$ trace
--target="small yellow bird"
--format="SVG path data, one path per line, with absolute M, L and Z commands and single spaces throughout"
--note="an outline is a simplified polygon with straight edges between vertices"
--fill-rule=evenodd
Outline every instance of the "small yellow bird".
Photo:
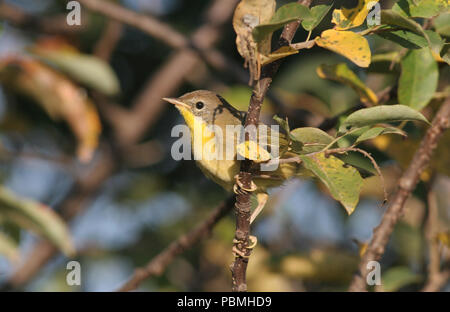
M 236 148 L 238 143 L 237 136 L 226 131 L 227 126 L 244 125 L 245 113 L 236 109 L 223 98 L 214 92 L 203 90 L 198 90 L 184 95 L 178 98 L 163 98 L 168 102 L 175 105 L 182 115 L 191 132 L 192 153 L 198 158 L 196 162 L 204 174 L 218 184 L 229 191 L 233 190 L 240 167 L 240 161 L 237 156 Z M 260 171 L 260 164 L 254 164 L 252 171 L 252 178 L 255 185 L 254 192 L 257 196 L 258 206 L 252 214 L 251 223 L 263 208 L 268 198 L 267 188 L 281 185 L 284 181 L 292 177 L 307 174 L 303 166 L 298 162 L 280 162 L 276 170 L 270 171 Z M 268 136 L 278 135 L 280 148 L 281 151 L 287 147 L 288 142 L 283 134 L 277 132 L 276 135 L 272 133 Z M 224 137 L 222 141 L 218 140 L 214 132 L 208 131 L 212 126 L 219 127 Z M 226 144 L 231 144 L 234 150 L 233 157 L 226 157 Z M 196 140 L 193 135 L 197 126 L 202 130 L 201 140 Z M 288 151 L 282 154 L 283 159 L 292 158 L 297 155 Z M 221 151 L 219 157 L 207 157 L 210 151 Z M 209 142 L 212 148 L 208 150 L 203 147 Z M 221 149 L 216 146 L 219 141 L 223 145 Z

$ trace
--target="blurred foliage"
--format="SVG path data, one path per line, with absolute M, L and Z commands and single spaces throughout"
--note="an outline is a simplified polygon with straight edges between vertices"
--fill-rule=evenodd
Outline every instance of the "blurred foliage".
M 0 174 L 0 249 L 0 282 L 15 269 L 13 264 L 27 259 L 26 248 L 36 237 L 49 240 L 70 256 L 75 245 L 85 281 L 80 288 L 68 287 L 65 281 L 65 256 L 55 260 L 25 289 L 67 291 L 112 290 L 120 286 L 138 266 L 143 266 L 180 235 L 187 232 L 207 217 L 209 213 L 226 195 L 225 191 L 207 179 L 192 161 L 175 162 L 170 156 L 172 127 L 182 122 L 174 108 L 167 108 L 145 135 L 143 142 L 155 142 L 162 147 L 163 157 L 156 164 L 127 169 L 124 157 L 118 155 L 114 131 L 103 115 L 98 93 L 122 109 L 130 109 L 148 81 L 174 53 L 169 47 L 140 31 L 126 25 L 108 63 L 92 54 L 108 23 L 105 17 L 85 11 L 88 23 L 83 31 L 63 36 L 45 34 L 39 29 L 23 29 L 0 19 Z M 407 167 L 428 126 L 419 120 L 430 120 L 449 92 L 448 39 L 450 35 L 450 15 L 440 0 L 381 1 L 383 31 L 365 28 L 366 0 L 358 0 L 351 7 L 341 6 L 344 1 L 314 1 L 312 10 L 279 11 L 276 20 L 269 20 L 247 39 L 260 36 L 267 43 L 268 36 L 278 37 L 280 27 L 300 14 L 307 15 L 293 42 L 313 39 L 318 45 L 286 58 L 262 107 L 262 121 L 274 124 L 273 115 L 288 117 L 291 139 L 301 153 L 317 152 L 334 141 L 337 147 L 347 147 L 357 143 L 371 154 L 380 166 L 388 193 L 394 193 L 402 170 Z M 371 161 L 362 155 L 354 152 L 330 158 L 311 158 L 309 165 L 330 189 L 317 182 L 291 182 L 271 192 L 271 200 L 254 227 L 259 242 L 250 260 L 248 275 L 249 291 L 302 291 L 345 290 L 357 267 L 360 255 L 383 211 L 380 207 L 384 197 L 381 181 Z M 428 251 L 424 229 L 427 208 L 426 193 L 432 187 L 439 198 L 439 229 L 436 239 L 440 242 L 444 257 L 448 257 L 448 231 L 450 227 L 449 174 L 450 132 L 446 131 L 417 189 L 406 204 L 405 214 L 397 227 L 381 264 L 383 286 L 374 290 L 396 291 L 421 289 L 427 273 Z M 145 281 L 139 289 L 155 291 L 229 291 L 230 285 L 229 264 L 232 260 L 231 246 L 234 233 L 234 216 L 230 214 L 217 225 L 210 237 L 178 257 L 162 275 Z M 106 143 L 119 163 L 119 170 L 106 181 L 87 205 L 86 212 L 72 222 L 70 235 L 58 214 L 61 203 L 79 176 L 91 167 Z M 119 1 L 123 5 L 145 14 L 152 14 L 187 36 L 204 23 L 204 11 L 212 1 L 171 0 L 167 1 Z M 196 89 L 214 89 L 239 110 L 246 110 L 252 88 L 236 82 L 232 75 L 204 66 L 192 74 L 203 79 L 187 79 L 172 96 Z M 8 1 L 41 18 L 66 13 L 64 1 L 48 1 L 48 5 L 36 6 L 30 1 Z M 244 62 L 236 47 L 231 19 L 225 25 L 217 47 L 227 58 L 240 65 Z M 337 168 L 355 175 L 353 181 L 337 181 L 327 174 Z M 338 123 L 326 132 L 313 128 L 334 116 Z M 351 186 L 361 191 L 360 197 L 349 201 L 341 196 Z M 341 201 L 353 213 L 350 217 L 332 201 L 332 197 Z M 382 106 L 377 106 L 387 88 L 391 98 Z M 371 107 L 352 114 L 351 109 L 361 103 Z M 278 55 L 268 55 L 270 61 L 294 51 L 279 51 Z M 293 1 L 277 1 L 277 8 L 283 7 Z M 349 134 L 354 125 L 363 127 Z M 331 162 L 347 165 L 332 167 Z M 398 120 L 416 120 L 407 123 Z

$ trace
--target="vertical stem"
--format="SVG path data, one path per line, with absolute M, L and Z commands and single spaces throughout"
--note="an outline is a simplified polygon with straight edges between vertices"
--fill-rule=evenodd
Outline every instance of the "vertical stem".
M 421 173 L 428 167 L 432 155 L 444 131 L 450 127 L 450 96 L 442 105 L 434 118 L 431 126 L 427 131 L 407 170 L 405 171 L 399 181 L 399 187 L 390 205 L 387 209 L 380 223 L 374 230 L 373 236 L 363 257 L 359 265 L 359 273 L 354 276 L 350 286 L 349 291 L 366 291 L 366 277 L 368 273 L 367 263 L 370 261 L 376 261 L 380 259 L 384 253 L 387 244 L 397 222 L 403 212 L 403 206 L 418 183 Z
M 241 168 L 238 179 L 242 185 L 246 190 L 240 189 L 236 197 L 235 209 L 236 215 L 236 226 L 234 247 L 238 252 L 234 261 L 231 265 L 232 279 L 232 290 L 236 292 L 242 292 L 247 291 L 246 276 L 246 272 L 251 250 L 247 248 L 250 235 L 251 198 L 251 192 L 245 191 L 251 189 L 252 182 L 252 178 L 250 170 L 252 163 L 249 159 L 241 162 Z M 244 126 L 248 129 L 247 127 L 253 125 L 258 126 L 262 102 L 269 88 L 273 78 L 277 72 L 283 60 L 281 59 L 263 67 L 261 73 L 261 77 L 256 83 L 251 97 L 247 115 Z M 285 26 L 277 45 L 276 49 L 290 44 L 300 24 L 300 21 L 295 21 Z M 309 6 L 312 0 L 298 0 L 299 3 Z M 246 141 L 250 137 L 247 131 L 246 136 Z

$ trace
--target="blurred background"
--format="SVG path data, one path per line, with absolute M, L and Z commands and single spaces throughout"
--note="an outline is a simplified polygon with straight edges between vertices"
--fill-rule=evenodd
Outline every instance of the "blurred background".
M 187 232 L 207 218 L 210 212 L 229 195 L 203 175 L 193 161 L 174 161 L 170 155 L 172 143 L 171 128 L 184 122 L 174 107 L 161 101 L 161 97 L 175 97 L 196 89 L 213 89 L 239 109 L 246 110 L 251 92 L 243 62 L 236 50 L 231 18 L 237 0 L 135 0 L 107 1 L 151 18 L 156 24 L 147 23 L 148 32 L 117 22 L 97 11 L 94 4 L 103 1 L 81 1 L 81 25 L 68 26 L 66 1 L 48 0 L 0 1 L 0 185 L 17 199 L 25 198 L 47 206 L 63 218 L 70 228 L 70 238 L 59 235 L 57 231 L 47 233 L 44 227 L 59 226 L 52 217 L 33 216 L 32 226 L 25 221 L 14 225 L 6 218 L 0 218 L 0 229 L 16 249 L 0 255 L 0 288 L 33 291 L 113 291 L 125 283 L 137 267 L 142 267 L 180 235 Z M 250 291 L 345 291 L 359 262 L 361 249 L 384 213 L 383 192 L 379 177 L 367 177 L 360 203 L 351 216 L 315 180 L 294 180 L 271 192 L 271 200 L 252 228 L 259 241 L 249 264 L 248 287 Z M 345 62 L 377 93 L 396 83 L 400 66 L 382 58 L 364 71 L 329 51 L 315 47 L 287 58 L 275 79 L 263 108 L 263 121 L 271 124 L 273 115 L 288 116 L 291 128 L 314 126 L 333 133 L 340 114 L 360 105 L 358 96 L 350 87 L 319 78 L 315 69 L 321 64 Z M 449 133 L 447 132 L 429 169 L 406 206 L 406 213 L 396 228 L 382 262 L 382 290 L 420 290 L 425 282 L 429 255 L 426 232 L 427 192 L 432 188 L 439 216 L 435 224 L 437 233 L 446 233 L 450 223 Z M 137 288 L 144 291 L 229 291 L 231 283 L 229 265 L 233 259 L 231 250 L 234 233 L 234 213 L 230 212 L 217 225 L 210 236 L 174 259 L 161 274 L 148 279 Z M 384 173 L 389 193 L 393 192 L 403 168 L 407 166 L 425 130 L 422 124 L 409 123 L 406 128 L 409 139 L 382 136 L 365 144 L 364 148 L 372 153 Z M 67 286 L 66 265 L 71 259 L 81 263 L 82 286 Z M 374 35 L 369 40 L 373 54 L 399 51 L 401 47 Z M 65 239 L 72 239 L 77 255 L 68 257 L 60 252 L 68 248 Z M 312 38 L 331 25 L 329 16 L 314 32 Z M 307 33 L 300 28 L 294 42 L 306 40 Z M 448 65 L 441 79 L 442 86 L 449 85 Z M 431 103 L 423 113 L 429 117 L 438 105 Z M 383 7 L 391 7 L 394 1 L 381 1 Z M 191 50 L 189 40 L 199 47 L 201 51 Z M 139 17 L 131 15 L 131 19 L 138 23 Z M 57 248 L 47 242 L 52 239 Z M 395 94 L 390 103 L 396 103 Z

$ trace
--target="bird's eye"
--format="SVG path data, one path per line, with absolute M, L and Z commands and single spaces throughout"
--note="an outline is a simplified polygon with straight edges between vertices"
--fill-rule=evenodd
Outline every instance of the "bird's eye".
M 204 108 L 204 103 L 200 101 L 195 104 L 196 109 L 200 110 Z

